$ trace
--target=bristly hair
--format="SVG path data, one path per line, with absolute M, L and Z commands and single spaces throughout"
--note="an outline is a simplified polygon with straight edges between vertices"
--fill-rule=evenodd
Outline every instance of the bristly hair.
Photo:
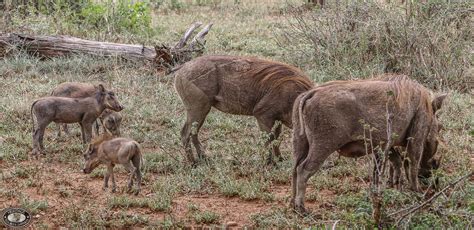
M 312 88 L 314 84 L 301 70 L 295 67 L 282 63 L 274 61 L 256 59 L 252 59 L 254 67 L 248 73 L 254 77 L 255 83 L 264 92 L 270 92 L 277 89 L 282 85 L 288 82 L 292 82 L 296 84 L 300 87 L 303 92 Z
M 381 74 L 368 79 L 354 80 L 349 80 L 345 81 L 341 80 L 328 82 L 321 85 L 317 88 L 339 84 L 351 84 L 355 82 L 375 81 L 379 81 L 386 82 L 390 83 L 390 88 L 394 95 L 396 103 L 400 105 L 413 102 L 411 100 L 414 93 L 419 93 L 420 95 L 419 99 L 424 101 L 424 103 L 428 103 L 431 99 L 431 92 L 422 85 L 408 76 L 400 74 Z
M 107 141 L 113 139 L 113 135 L 110 134 L 106 132 L 105 133 L 95 138 L 91 141 L 91 145 L 94 146 L 95 146 L 99 145 L 105 141 Z

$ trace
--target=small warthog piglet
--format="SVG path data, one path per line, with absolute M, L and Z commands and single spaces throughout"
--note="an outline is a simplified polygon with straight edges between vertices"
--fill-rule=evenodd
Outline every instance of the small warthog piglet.
M 122 116 L 120 112 L 116 112 L 112 110 L 106 109 L 100 116 L 99 118 L 105 133 L 109 133 L 117 137 L 121 136 L 120 127 L 122 119 Z
M 109 177 L 112 177 L 112 192 L 116 192 L 116 185 L 113 170 L 115 164 L 122 164 L 130 173 L 130 177 L 128 185 L 128 191 L 131 191 L 133 183 L 134 176 L 136 176 L 137 189 L 135 192 L 135 196 L 140 192 L 141 178 L 141 174 L 140 169 L 142 161 L 142 157 L 139 144 L 134 140 L 127 138 L 113 138 L 111 135 L 105 134 L 92 142 L 88 147 L 84 155 L 85 163 L 83 170 L 84 173 L 88 174 L 101 164 L 107 165 L 107 172 L 104 179 L 104 191 L 108 186 Z

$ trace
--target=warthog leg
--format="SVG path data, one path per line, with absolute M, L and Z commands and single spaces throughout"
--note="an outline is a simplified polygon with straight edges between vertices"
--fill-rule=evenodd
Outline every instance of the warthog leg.
M 57 137 L 61 137 L 61 128 L 62 124 L 58 123 L 56 124 L 57 126 Z
M 141 156 L 137 154 L 133 156 L 132 161 L 132 162 L 135 167 L 136 180 L 137 186 L 137 191 L 135 192 L 135 196 L 136 194 L 137 196 L 141 189 L 141 170 L 140 172 Z
M 204 158 L 204 154 L 202 150 L 201 144 L 198 138 L 199 131 L 203 124 L 205 119 L 211 108 L 211 106 L 207 100 L 196 100 L 196 103 L 191 106 L 186 105 L 187 113 L 187 119 L 181 131 L 181 140 L 185 150 L 188 160 L 192 163 L 196 163 L 191 149 L 190 142 L 189 144 L 191 138 L 197 153 L 198 158 Z
M 113 172 L 114 164 L 111 164 L 111 163 L 107 165 L 107 173 L 105 183 L 105 185 L 107 185 L 109 176 L 111 177 L 112 181 L 112 193 L 115 193 L 116 191 L 116 184 L 114 174 Z M 108 186 L 103 186 L 106 187 Z
M 278 161 L 282 161 L 283 160 L 279 147 L 279 143 L 274 143 L 274 141 L 278 139 L 280 134 L 282 130 L 282 126 L 281 122 L 275 125 L 275 120 L 266 118 L 258 117 L 257 120 L 260 129 L 265 132 L 268 136 L 267 140 L 265 142 L 265 147 L 267 150 L 270 144 L 271 144 L 273 149 L 269 150 L 267 161 L 267 165 L 274 164 L 275 164 L 274 159 L 273 161 L 273 156 L 274 154 L 276 158 L 277 156 Z
M 63 124 L 63 129 L 66 135 L 69 135 L 70 133 L 68 127 L 68 125 L 67 124 Z
M 85 134 L 84 127 L 83 123 L 80 123 L 81 133 L 81 138 L 84 145 L 85 143 L 85 135 L 84 137 Z
M 291 208 L 292 208 L 296 209 L 295 200 L 297 189 L 297 169 L 298 167 L 307 156 L 309 149 L 309 144 L 306 135 L 299 136 L 299 132 L 293 132 L 293 144 L 294 164 L 292 178 L 292 194 L 290 204 Z
M 83 137 L 83 143 L 85 144 L 89 143 L 92 137 L 92 123 L 88 122 L 84 122 L 83 127 L 83 132 L 84 130 Z
M 131 191 L 133 183 L 133 179 L 136 173 L 136 168 L 132 165 L 130 161 L 127 162 L 122 164 L 126 169 L 129 173 L 130 174 L 127 189 L 128 192 Z
M 140 193 L 141 187 L 141 173 L 139 168 L 137 168 L 135 169 L 136 173 L 136 176 L 137 190 L 135 193 L 135 195 L 138 195 L 139 191 Z
M 33 134 L 33 154 L 36 154 L 41 153 L 42 150 L 44 150 L 43 139 L 44 141 L 44 133 L 46 128 L 51 121 L 38 119 L 38 126 L 35 130 Z
M 304 206 L 304 201 L 307 184 L 308 181 L 311 176 L 314 175 L 330 154 L 335 151 L 338 147 L 333 147 L 327 146 L 327 143 L 314 143 L 317 142 L 311 139 L 309 141 L 309 150 L 307 155 L 305 159 L 297 166 L 296 171 L 297 176 L 296 181 L 295 209 L 298 212 L 302 213 L 306 213 L 306 210 Z M 316 140 L 320 140 L 317 137 Z
M 401 156 L 398 151 L 392 148 L 390 153 L 389 154 L 390 166 L 389 171 L 389 175 L 388 186 L 393 188 L 400 189 L 401 187 L 401 180 L 400 182 L 402 163 Z
M 108 182 L 110 177 L 110 173 L 108 169 L 104 177 L 104 183 L 103 190 L 105 191 L 108 187 Z
M 424 143 L 420 141 L 413 141 L 415 142 L 409 144 L 407 149 L 409 162 L 409 168 L 407 176 L 409 179 L 411 191 L 412 190 L 417 192 L 420 191 L 418 181 L 419 161 L 421 156 L 423 145 L 418 143 Z

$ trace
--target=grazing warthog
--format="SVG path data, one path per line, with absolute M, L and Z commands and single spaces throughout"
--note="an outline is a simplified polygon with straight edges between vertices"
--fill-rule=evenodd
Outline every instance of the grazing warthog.
M 106 109 L 99 117 L 101 123 L 104 130 L 104 133 L 108 132 L 113 135 L 117 137 L 121 135 L 120 129 L 122 118 L 122 116 L 120 112 L 116 112 L 112 110 Z
M 226 113 L 241 115 L 247 115 L 256 117 L 260 129 L 270 135 L 265 144 L 266 147 L 281 134 L 282 124 L 291 128 L 292 106 L 297 96 L 313 87 L 313 84 L 303 72 L 296 68 L 282 63 L 248 57 L 226 56 L 202 56 L 184 64 L 175 74 L 175 87 L 185 107 L 187 114 L 187 119 L 181 131 L 181 139 L 184 146 L 188 160 L 194 164 L 195 159 L 191 149 L 190 138 L 200 159 L 204 156 L 198 137 L 198 133 L 207 115 L 212 107 Z M 274 155 L 281 159 L 279 146 L 274 144 L 272 149 Z M 273 162 L 271 150 L 268 159 L 269 164 Z
M 141 174 L 140 169 L 142 161 L 142 157 L 139 144 L 134 140 L 127 138 L 112 138 L 112 136 L 106 134 L 101 136 L 96 140 L 95 140 L 89 145 L 85 154 L 84 153 L 85 164 L 83 170 L 84 173 L 88 174 L 92 172 L 95 168 L 101 164 L 107 164 L 107 173 L 104 179 L 104 191 L 108 188 L 109 177 L 112 177 L 112 192 L 116 192 L 116 185 L 113 170 L 115 164 L 121 164 L 130 172 L 130 176 L 128 186 L 128 191 L 131 191 L 133 183 L 134 176 L 136 176 L 137 189 L 135 192 L 135 196 L 140 192 L 141 180 Z
M 53 97 L 46 97 L 38 99 L 32 104 L 31 109 L 33 120 L 33 154 L 40 153 L 43 148 L 43 140 L 45 128 L 52 122 L 59 123 L 78 123 L 81 125 L 82 139 L 84 144 L 90 141 L 92 134 L 92 124 L 106 108 L 116 111 L 120 111 L 124 108 L 119 102 L 117 98 L 113 92 L 106 90 L 100 83 L 99 89 L 93 97 L 79 98 Z M 36 117 L 38 127 L 35 130 L 34 123 L 34 117 Z
M 439 96 L 432 99 L 431 94 L 427 89 L 405 76 L 390 75 L 370 80 L 329 82 L 300 95 L 296 100 L 293 109 L 293 135 L 294 165 L 292 185 L 292 205 L 297 211 L 305 212 L 304 203 L 304 197 L 308 179 L 318 170 L 320 166 L 330 154 L 337 150 L 344 156 L 361 156 L 366 155 L 364 133 L 366 138 L 371 137 L 372 148 L 391 148 L 395 146 L 402 146 L 406 147 L 409 164 L 408 177 L 412 191 L 419 191 L 418 175 L 429 175 L 438 143 L 437 139 L 439 126 L 435 112 L 441 108 L 445 95 Z M 391 138 L 387 141 L 387 113 L 391 118 Z M 364 124 L 368 125 L 371 129 L 370 134 L 368 129 Z
M 95 95 L 99 89 L 98 86 L 91 84 L 87 83 L 75 82 L 65 82 L 60 84 L 52 91 L 51 96 L 61 97 L 80 98 L 90 97 Z M 109 130 L 113 135 L 120 136 L 120 124 L 122 117 L 120 113 L 107 109 L 106 109 L 99 118 L 105 131 Z M 68 134 L 68 128 L 67 124 L 63 124 L 63 128 L 66 134 Z M 96 134 L 99 134 L 98 122 L 96 120 Z M 58 136 L 62 135 L 61 134 L 61 129 L 59 125 L 58 132 Z

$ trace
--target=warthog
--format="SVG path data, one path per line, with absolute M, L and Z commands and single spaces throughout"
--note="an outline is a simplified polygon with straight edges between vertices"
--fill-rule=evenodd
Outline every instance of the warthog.
M 81 125 L 82 139 L 84 144 L 90 141 L 92 134 L 92 124 L 106 108 L 116 111 L 120 111 L 124 108 L 119 102 L 114 93 L 105 89 L 103 85 L 99 84 L 99 89 L 94 96 L 83 98 L 50 97 L 40 98 L 33 103 L 31 107 L 31 115 L 36 117 L 38 126 L 35 130 L 33 117 L 33 154 L 40 153 L 43 148 L 43 140 L 45 128 L 52 122 L 59 123 L 78 123 Z
M 297 211 L 305 212 L 304 203 L 304 197 L 308 179 L 318 170 L 320 166 L 330 154 L 337 150 L 344 156 L 360 156 L 366 154 L 365 145 L 368 140 L 363 137 L 371 137 L 372 148 L 391 148 L 395 146 L 405 146 L 409 160 L 408 178 L 412 190 L 419 192 L 418 175 L 429 175 L 433 157 L 437 150 L 438 143 L 437 139 L 439 126 L 435 113 L 439 110 L 446 95 L 437 96 L 433 100 L 429 91 L 421 85 L 405 76 L 391 75 L 369 80 L 329 82 L 300 95 L 296 100 L 293 109 L 293 135 L 294 165 L 292 185 L 292 205 Z M 387 139 L 387 115 L 390 115 L 392 138 Z M 370 135 L 367 128 L 364 124 L 368 125 L 371 129 Z
M 296 68 L 282 63 L 248 57 L 226 56 L 202 56 L 184 64 L 175 74 L 175 87 L 186 109 L 187 119 L 181 131 L 181 139 L 184 146 L 188 160 L 194 163 L 195 159 L 190 146 L 190 138 L 200 159 L 204 156 L 197 134 L 212 106 L 225 113 L 254 116 L 257 120 L 260 129 L 270 135 L 265 144 L 266 147 L 281 134 L 282 124 L 291 128 L 292 107 L 294 100 L 299 94 L 312 88 L 313 84 L 303 72 Z M 281 159 L 279 146 L 274 144 L 272 148 L 274 155 Z M 273 162 L 271 150 L 268 159 L 269 163 Z
M 142 162 L 142 157 L 139 144 L 134 140 L 127 138 L 113 138 L 109 134 L 104 134 L 90 144 L 87 149 L 84 155 L 85 163 L 83 170 L 84 173 L 88 174 L 92 172 L 95 168 L 101 164 L 107 164 L 107 173 L 104 179 L 104 191 L 108 188 L 109 177 L 112 177 L 112 192 L 116 192 L 116 185 L 113 170 L 115 164 L 121 164 L 130 172 L 130 176 L 128 186 L 128 191 L 131 191 L 133 183 L 134 175 L 136 178 L 137 189 L 135 192 L 135 196 L 140 192 L 141 180 L 141 174 L 140 169 Z
M 59 97 L 80 98 L 90 97 L 92 96 L 96 93 L 98 89 L 95 85 L 87 83 L 73 82 L 65 82 L 60 84 L 55 88 L 54 88 L 51 94 L 51 96 Z M 68 134 L 69 133 L 67 124 L 63 124 L 62 126 L 66 134 Z M 58 124 L 58 136 L 61 136 L 61 125 Z M 96 131 L 98 131 L 98 129 L 96 126 Z
M 99 89 L 98 86 L 91 84 L 87 83 L 75 82 L 65 82 L 60 84 L 52 91 L 51 96 L 61 97 L 80 98 L 90 97 L 95 95 Z M 99 118 L 105 131 L 110 131 L 113 135 L 120 136 L 120 125 L 122 117 L 120 113 L 107 109 L 106 108 Z M 95 125 L 96 134 L 99 134 L 98 122 L 96 120 Z M 67 124 L 63 124 L 63 128 L 67 135 L 68 129 Z M 59 125 L 58 132 L 58 136 L 62 135 L 61 134 L 61 129 Z
M 99 117 L 99 119 L 101 123 L 104 130 L 104 133 L 108 132 L 113 135 L 117 137 L 121 135 L 120 129 L 122 118 L 121 112 L 117 112 L 112 110 L 106 109 Z

